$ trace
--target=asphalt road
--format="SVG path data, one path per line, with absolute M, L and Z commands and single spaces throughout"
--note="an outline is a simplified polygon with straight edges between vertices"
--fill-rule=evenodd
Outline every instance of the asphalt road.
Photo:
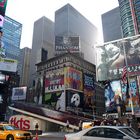
M 44 134 L 40 136 L 38 136 L 38 139 L 35 137 L 34 136 L 33 140 L 64 140 L 64 133 L 48 133 Z

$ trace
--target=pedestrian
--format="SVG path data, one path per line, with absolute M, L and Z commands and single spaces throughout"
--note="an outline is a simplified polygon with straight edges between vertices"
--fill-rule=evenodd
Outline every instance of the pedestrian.
M 83 130 L 82 129 L 82 122 L 83 124 L 82 120 L 80 120 L 79 125 L 79 131 Z
M 67 119 L 66 126 L 66 130 L 68 133 L 69 129 L 69 121 Z

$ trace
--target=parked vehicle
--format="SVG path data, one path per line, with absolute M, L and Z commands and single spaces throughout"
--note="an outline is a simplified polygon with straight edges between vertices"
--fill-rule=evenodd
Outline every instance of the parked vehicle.
M 120 139 L 125 140 L 140 140 L 140 136 L 135 130 L 130 127 L 122 126 L 93 126 L 95 127 L 85 129 L 81 131 L 80 131 L 77 133 L 66 134 L 64 138 L 64 140 L 122 140 Z

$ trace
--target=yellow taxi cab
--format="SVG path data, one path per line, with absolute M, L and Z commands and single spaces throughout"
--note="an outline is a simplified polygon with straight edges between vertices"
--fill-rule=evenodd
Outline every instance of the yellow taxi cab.
M 0 140 L 32 140 L 33 138 L 32 133 L 27 131 L 21 130 L 13 125 L 5 123 L 0 123 Z

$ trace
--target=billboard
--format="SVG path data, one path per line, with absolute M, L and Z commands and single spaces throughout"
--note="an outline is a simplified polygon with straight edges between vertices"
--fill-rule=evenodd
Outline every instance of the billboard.
M 84 94 L 79 92 L 71 91 L 67 91 L 66 96 L 66 104 L 67 110 L 72 111 L 76 113 L 75 111 L 79 111 L 77 110 L 82 111 L 83 109 L 83 102 L 84 104 L 83 99 Z
M 55 51 L 60 52 L 79 52 L 80 51 L 79 40 L 79 36 L 56 36 L 55 39 Z
M 64 69 L 65 73 L 65 87 L 68 88 L 75 89 L 81 91 L 83 91 L 83 79 L 82 72 L 71 67 L 65 67 L 65 71 Z
M 12 59 L 8 58 L 4 58 L 0 57 L 0 71 L 4 71 L 15 72 L 17 71 L 17 64 L 18 64 L 17 60 Z
M 46 125 L 45 121 L 32 117 L 27 116 L 23 115 L 14 115 L 9 118 L 9 123 L 15 126 L 21 130 L 35 130 L 35 126 L 37 122 L 39 127 L 38 130 L 45 130 L 45 125 Z
M 130 93 L 132 96 L 132 100 L 134 112 L 135 111 L 139 109 L 140 102 L 139 101 L 139 96 L 137 86 L 136 78 L 130 78 L 129 81 L 129 83 L 125 84 L 120 80 L 113 81 L 108 84 L 108 85 L 105 89 L 105 103 L 107 111 L 108 112 L 117 112 L 117 108 L 118 104 L 117 105 L 116 99 L 119 99 L 119 104 L 123 110 L 123 107 L 125 107 L 125 111 L 130 112 L 132 108 L 131 107 L 131 102 Z M 130 85 L 127 85 L 128 84 Z
M 0 27 L 3 27 L 4 18 L 7 4 L 7 0 L 0 0 Z
M 42 104 L 42 98 L 43 84 L 43 76 L 38 77 L 35 81 L 35 94 L 34 99 L 35 103 L 40 104 Z
M 46 104 L 50 107 L 56 110 L 63 111 L 65 111 L 65 92 L 57 91 L 56 92 L 50 93 L 45 93 L 45 104 Z
M 94 80 L 94 76 L 90 74 L 83 74 L 84 82 L 84 88 L 87 89 L 91 90 L 95 89 Z
M 109 112 L 117 112 L 117 102 L 116 102 L 118 98 L 121 103 L 122 96 L 121 91 L 121 85 L 119 80 L 116 81 L 110 82 L 109 84 L 105 89 L 105 101 L 106 111 Z
M 84 108 L 83 106 L 85 112 L 93 112 L 92 109 L 93 111 L 93 106 L 94 100 L 93 102 L 93 97 L 95 94 L 95 90 L 94 92 L 95 87 L 94 82 L 94 76 L 91 74 L 84 73 L 83 76 L 84 90 L 84 106 L 83 104 Z
M 140 73 L 140 35 L 139 35 L 119 40 L 106 43 L 102 45 L 96 46 L 97 50 L 96 58 L 96 62 L 97 80 L 100 81 L 110 80 L 119 79 L 121 76 L 123 69 L 123 67 L 127 65 L 129 75 L 133 76 L 134 75 L 139 75 Z
M 27 87 L 16 87 L 12 89 L 12 98 L 13 102 L 15 100 L 25 100 L 26 98 Z
M 50 72 L 46 72 L 45 83 L 45 93 L 52 92 L 53 91 L 64 90 L 64 73 L 63 69 L 58 69 L 60 70 L 55 70 Z

